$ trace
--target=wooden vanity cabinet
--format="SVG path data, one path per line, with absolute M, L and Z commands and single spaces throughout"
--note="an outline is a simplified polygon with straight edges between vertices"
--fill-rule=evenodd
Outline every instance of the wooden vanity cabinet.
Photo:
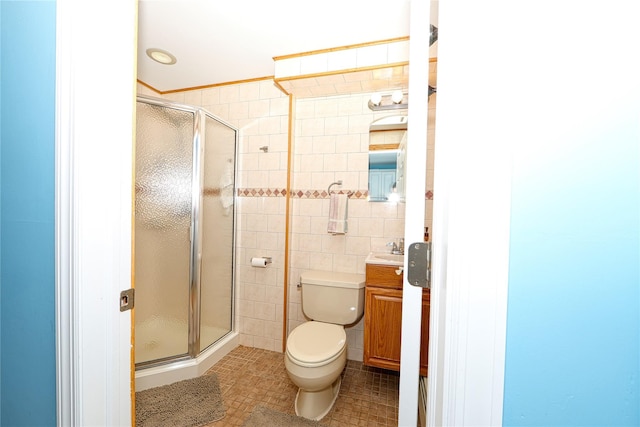
M 402 318 L 402 297 L 403 275 L 396 274 L 397 267 L 377 264 L 366 264 L 366 275 L 364 325 L 364 365 L 399 371 L 400 365 L 401 326 Z M 430 291 L 425 289 L 422 295 L 422 322 L 420 346 L 420 375 L 427 375 L 428 359 L 429 324 L 430 302 Z M 409 345 L 418 345 L 418 343 L 413 343 Z

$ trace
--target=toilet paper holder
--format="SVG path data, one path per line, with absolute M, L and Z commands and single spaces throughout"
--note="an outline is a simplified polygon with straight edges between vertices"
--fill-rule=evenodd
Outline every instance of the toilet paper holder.
M 261 267 L 263 268 L 272 263 L 272 257 L 253 257 L 255 258 L 251 258 L 251 265 L 254 267 Z

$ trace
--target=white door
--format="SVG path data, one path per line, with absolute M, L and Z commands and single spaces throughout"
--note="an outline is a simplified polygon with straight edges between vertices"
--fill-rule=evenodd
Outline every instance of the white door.
M 508 140 L 496 140 L 487 129 L 495 130 L 495 118 L 486 112 L 486 100 L 492 92 L 487 90 L 486 79 L 494 74 L 492 68 L 485 67 L 486 52 L 469 41 L 486 29 L 486 14 L 497 20 L 498 13 L 486 10 L 486 3 L 464 2 L 464 8 L 456 2 L 438 2 L 438 40 L 436 142 L 432 244 L 432 283 L 431 294 L 427 425 L 502 425 L 510 215 L 510 184 L 511 164 Z M 417 11 L 426 6 L 415 0 L 412 5 L 410 73 L 410 98 L 423 101 L 428 72 L 425 67 L 428 11 Z M 425 181 L 418 159 L 423 153 L 413 154 L 410 149 L 424 145 L 426 129 L 414 129 L 426 115 L 426 103 L 410 104 L 408 159 L 416 164 L 409 164 L 408 192 L 415 203 L 425 198 L 418 187 Z M 402 362 L 411 367 L 401 372 L 400 417 L 399 426 L 415 426 L 418 354 L 414 347 L 402 345 Z M 405 283 L 405 297 L 413 300 L 403 313 L 403 342 L 417 342 L 419 315 L 417 292 Z M 423 208 L 407 204 L 406 243 L 421 241 Z
M 407 147 L 406 175 L 405 244 L 405 266 L 407 266 L 409 244 L 423 241 L 424 235 L 425 192 L 426 172 L 427 138 L 428 92 L 429 60 L 430 16 L 431 12 L 430 1 L 413 1 L 411 5 L 410 24 L 409 88 L 410 100 L 408 114 L 409 125 Z M 422 289 L 408 284 L 408 274 L 405 270 L 403 291 L 400 386 L 400 396 L 398 426 L 417 426 L 418 393 L 422 297 Z
M 508 149 L 490 139 L 478 144 L 473 131 L 487 122 L 478 120 L 478 111 L 482 111 L 482 75 L 477 70 L 483 55 L 471 49 L 477 55 L 466 58 L 460 53 L 469 54 L 469 28 L 481 26 L 477 21 L 485 6 L 477 2 L 472 14 L 466 2 L 463 9 L 451 2 L 431 2 L 437 4 L 438 40 L 438 86 L 433 226 L 432 282 L 430 308 L 429 355 L 427 425 L 500 425 L 502 421 L 508 271 L 510 188 L 511 161 Z M 428 2 L 412 1 L 411 6 L 410 53 L 410 96 L 407 168 L 407 190 L 405 246 L 423 239 L 424 218 L 427 98 L 429 29 L 430 13 Z M 399 426 L 416 426 L 418 398 L 419 346 L 404 343 L 419 343 L 421 318 L 420 291 L 404 281 Z M 460 81 L 460 70 L 470 70 L 475 79 L 463 76 L 472 82 Z M 474 120 L 461 124 L 462 110 Z M 459 64 L 461 58 L 472 62 Z
M 131 231 L 132 213 L 134 110 L 136 82 L 135 76 L 137 5 L 135 0 L 111 2 L 81 2 L 70 0 L 57 0 L 56 5 L 57 16 L 56 55 L 56 287 L 57 421 L 59 426 L 131 426 L 132 413 L 131 342 L 131 311 L 119 312 L 120 291 L 131 287 Z

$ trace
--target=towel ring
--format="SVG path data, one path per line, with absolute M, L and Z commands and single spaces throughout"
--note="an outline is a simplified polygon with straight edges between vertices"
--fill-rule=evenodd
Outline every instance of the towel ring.
M 331 191 L 331 188 L 335 185 L 339 185 L 341 186 L 343 182 L 342 180 L 337 180 L 339 181 L 334 182 L 328 186 L 328 192 L 330 195 Z
M 331 194 L 331 188 L 335 185 L 342 185 L 342 180 L 337 180 L 339 181 L 334 182 L 328 186 L 328 191 L 327 189 L 328 194 Z M 348 198 L 349 197 L 354 194 L 352 191 L 349 191 L 347 194 Z

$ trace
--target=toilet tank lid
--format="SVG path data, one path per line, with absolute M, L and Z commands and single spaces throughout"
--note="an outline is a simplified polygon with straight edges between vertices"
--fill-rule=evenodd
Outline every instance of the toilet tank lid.
M 302 284 L 308 284 L 324 286 L 329 286 L 349 288 L 364 288 L 366 275 L 362 274 L 345 273 L 313 270 L 302 272 L 299 279 Z

